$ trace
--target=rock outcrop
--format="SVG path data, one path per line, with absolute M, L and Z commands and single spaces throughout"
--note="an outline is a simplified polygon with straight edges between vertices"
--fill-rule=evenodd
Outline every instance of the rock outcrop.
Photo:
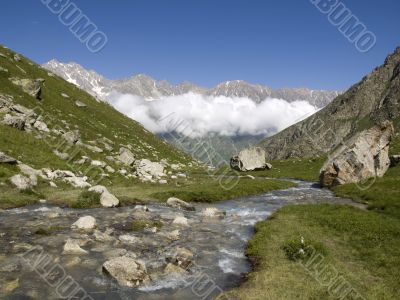
M 388 169 L 390 165 L 389 153 L 389 145 L 394 131 L 392 122 L 386 121 L 369 129 L 357 134 L 336 150 L 322 168 L 320 172 L 320 182 L 322 187 L 329 187 L 349 183 L 356 183 L 374 176 L 382 177 Z
M 266 161 L 265 152 L 262 148 L 258 147 L 253 148 L 245 149 L 241 151 L 238 155 L 232 157 L 230 162 L 231 168 L 240 171 L 247 171 L 260 170 L 269 169 L 273 167 Z

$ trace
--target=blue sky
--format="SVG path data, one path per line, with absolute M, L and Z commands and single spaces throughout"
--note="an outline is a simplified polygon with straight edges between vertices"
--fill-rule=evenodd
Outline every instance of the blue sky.
M 165 79 L 175 84 L 185 80 L 205 86 L 211 86 L 226 80 L 241 79 L 274 87 L 308 87 L 318 89 L 345 89 L 358 81 L 375 67 L 383 62 L 386 56 L 400 45 L 400 0 L 366 1 L 362 0 L 342 1 L 377 37 L 377 45 L 367 53 L 361 53 L 327 21 L 327 16 L 321 13 L 307 0 L 268 1 L 264 0 L 241 1 L 237 0 L 190 0 L 73 1 L 107 36 L 109 40 L 105 48 L 100 53 L 92 54 L 39 0 L 14 0 L 2 3 L 0 22 L 0 42 L 40 63 L 55 58 L 63 62 L 75 61 L 110 78 L 120 78 L 139 73 L 145 73 L 159 80 Z

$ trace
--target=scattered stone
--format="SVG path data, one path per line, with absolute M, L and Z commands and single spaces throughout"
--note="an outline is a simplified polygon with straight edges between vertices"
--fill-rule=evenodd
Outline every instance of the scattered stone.
M 164 274 L 182 274 L 186 273 L 186 270 L 178 266 L 171 263 L 168 263 L 164 270 Z
M 101 161 L 96 160 L 92 160 L 94 161 L 91 161 L 91 165 L 94 166 L 100 167 L 103 168 L 106 166 L 106 163 Z
M 259 147 L 255 147 L 251 148 L 240 151 L 238 155 L 232 157 L 230 162 L 231 168 L 240 171 L 249 171 L 258 170 L 271 169 L 272 165 L 268 164 L 266 161 L 266 155 L 265 150 Z
M 169 182 L 167 180 L 163 179 L 162 179 L 157 182 L 160 184 L 166 184 Z
M 80 247 L 80 244 L 78 240 L 70 239 L 68 239 L 65 244 L 63 250 L 63 254 L 83 255 L 88 254 L 88 251 L 85 250 Z
M 65 93 L 61 93 L 60 95 L 65 98 L 70 98 L 68 97 L 70 96 Z
M 98 153 L 102 153 L 104 152 L 103 149 L 99 148 L 99 147 L 86 144 L 82 144 L 82 146 L 86 147 L 88 149 L 93 152 Z
M 167 261 L 173 264 L 183 268 L 186 269 L 190 266 L 193 260 L 194 256 L 194 254 L 189 250 L 185 248 L 181 247 L 177 247 L 173 252 L 172 255 L 168 255 L 167 257 Z
M 88 106 L 84 103 L 80 101 L 75 101 L 75 104 L 77 107 L 84 108 Z
M 141 159 L 143 160 L 136 161 L 135 165 L 136 169 L 136 174 L 140 177 L 138 178 L 142 177 L 151 176 L 156 178 L 165 176 L 166 175 L 162 172 L 164 171 L 164 166 L 161 164 L 157 162 L 153 162 L 147 159 Z
M 107 208 L 119 206 L 119 202 L 118 198 L 117 198 L 108 191 L 106 187 L 99 185 L 97 186 L 96 186 L 89 188 L 89 192 L 90 191 L 100 194 L 100 202 L 103 207 L 107 207 Z
M 58 187 L 54 182 L 50 181 L 49 184 L 51 187 L 56 188 Z
M 51 131 L 48 128 L 47 124 L 41 121 L 36 121 L 33 126 L 38 130 L 44 132 L 48 133 Z
M 113 232 L 112 231 L 108 231 L 104 232 L 104 233 L 98 230 L 95 230 L 94 232 L 94 236 L 97 241 L 104 242 L 111 242 L 115 240 L 109 233 Z
M 126 257 L 117 257 L 107 261 L 103 264 L 103 268 L 104 272 L 116 279 L 119 284 L 123 286 L 133 287 L 137 287 L 141 284 L 145 282 L 149 281 L 145 264 L 141 261 Z
M 5 125 L 13 127 L 20 130 L 24 130 L 25 128 L 26 122 L 26 118 L 23 116 L 15 116 L 8 114 L 6 114 L 2 122 Z
M 254 176 L 250 175 L 246 175 L 247 178 L 254 180 L 256 178 Z
M 325 163 L 320 172 L 320 184 L 324 187 L 329 187 L 349 183 L 356 183 L 375 176 L 382 177 L 386 172 L 390 166 L 389 151 L 389 145 L 394 132 L 393 123 L 386 121 L 382 123 L 362 132 L 358 133 L 347 141 L 346 144 L 340 147 L 330 156 L 331 158 Z
M 91 216 L 85 216 L 80 218 L 76 221 L 76 222 L 72 224 L 72 228 L 80 229 L 85 230 L 89 230 L 93 229 L 97 226 L 96 223 L 96 219 Z
M 1 72 L 5 72 L 8 73 L 9 72 L 8 69 L 4 68 L 0 66 L 0 70 Z
M 15 54 L 13 58 L 15 60 L 13 61 L 20 62 L 21 60 L 21 58 L 19 54 Z
M 115 196 L 108 192 L 104 192 L 106 193 L 102 193 L 100 197 L 100 202 L 103 207 L 112 208 L 110 207 L 115 207 L 119 205 L 119 200 Z
M 59 150 L 54 150 L 53 153 L 58 157 L 63 160 L 66 160 L 67 161 L 70 157 L 68 153 L 64 153 L 57 151 Z
M 138 237 L 131 235 L 121 235 L 120 237 L 119 235 L 119 239 L 122 243 L 131 244 L 140 244 L 141 242 L 141 241 Z
M 188 226 L 189 226 L 188 221 L 189 220 L 185 217 L 181 216 L 177 216 L 173 221 L 173 224 L 177 225 Z
M 111 174 L 115 173 L 115 169 L 110 166 L 107 165 L 105 169 L 108 173 L 113 173 Z
M 177 176 L 179 178 L 187 178 L 187 175 L 183 173 L 178 173 Z
M 119 152 L 119 156 L 117 158 L 119 161 L 125 165 L 130 166 L 135 162 L 135 158 L 133 154 L 129 149 L 122 147 L 121 147 Z
M 210 218 L 219 217 L 217 218 L 223 217 L 227 214 L 226 213 L 221 211 L 216 208 L 212 207 L 210 207 L 203 210 L 202 215 L 205 217 L 212 217 Z
M 165 236 L 172 241 L 176 241 L 180 239 L 180 231 L 178 230 L 174 230 L 174 231 L 166 233 Z
M 70 131 L 63 134 L 62 136 L 65 140 L 71 144 L 76 144 L 79 140 L 80 142 L 80 134 L 78 130 L 73 130 L 75 131 Z
M 0 163 L 10 164 L 15 165 L 13 164 L 17 164 L 17 160 L 7 155 L 2 152 L 0 152 Z
M 172 197 L 167 200 L 167 206 L 174 208 L 179 209 L 190 211 L 195 211 L 195 207 L 184 201 L 180 199 L 173 197 Z
M 34 186 L 30 178 L 24 176 L 20 174 L 16 174 L 18 175 L 15 175 L 10 178 L 10 182 L 18 189 L 21 190 L 25 190 L 30 189 Z

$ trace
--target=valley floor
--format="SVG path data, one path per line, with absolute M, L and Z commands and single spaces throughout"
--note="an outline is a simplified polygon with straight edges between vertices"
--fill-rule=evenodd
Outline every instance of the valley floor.
M 397 299 L 400 286 L 400 190 L 398 185 L 400 176 L 400 166 L 390 169 L 384 177 L 365 183 L 360 187 L 354 184 L 345 185 L 332 189 L 338 196 L 351 198 L 367 205 L 367 209 L 363 210 L 349 206 L 327 205 L 309 205 L 287 206 L 281 209 L 267 220 L 257 224 L 255 236 L 248 245 L 247 253 L 256 268 L 241 287 L 230 292 L 232 299 Z M 314 167 L 310 161 L 302 164 L 307 170 L 316 170 L 320 165 L 316 159 Z M 286 174 L 284 165 L 291 167 L 295 162 L 281 162 L 281 170 L 274 173 Z M 303 178 L 309 180 L 318 173 L 309 173 Z M 300 169 L 295 176 L 305 171 Z

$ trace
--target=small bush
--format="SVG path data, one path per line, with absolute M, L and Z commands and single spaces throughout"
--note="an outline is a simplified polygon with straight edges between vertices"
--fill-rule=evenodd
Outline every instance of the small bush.
M 98 193 L 87 191 L 83 191 L 79 196 L 77 200 L 73 205 L 72 203 L 72 208 L 76 208 L 79 209 L 96 207 L 100 206 L 100 194 Z
M 326 256 L 327 252 L 326 248 L 320 243 L 308 241 L 301 237 L 299 238 L 293 239 L 286 242 L 282 247 L 288 259 L 295 261 L 309 258 L 316 254 L 320 254 Z

